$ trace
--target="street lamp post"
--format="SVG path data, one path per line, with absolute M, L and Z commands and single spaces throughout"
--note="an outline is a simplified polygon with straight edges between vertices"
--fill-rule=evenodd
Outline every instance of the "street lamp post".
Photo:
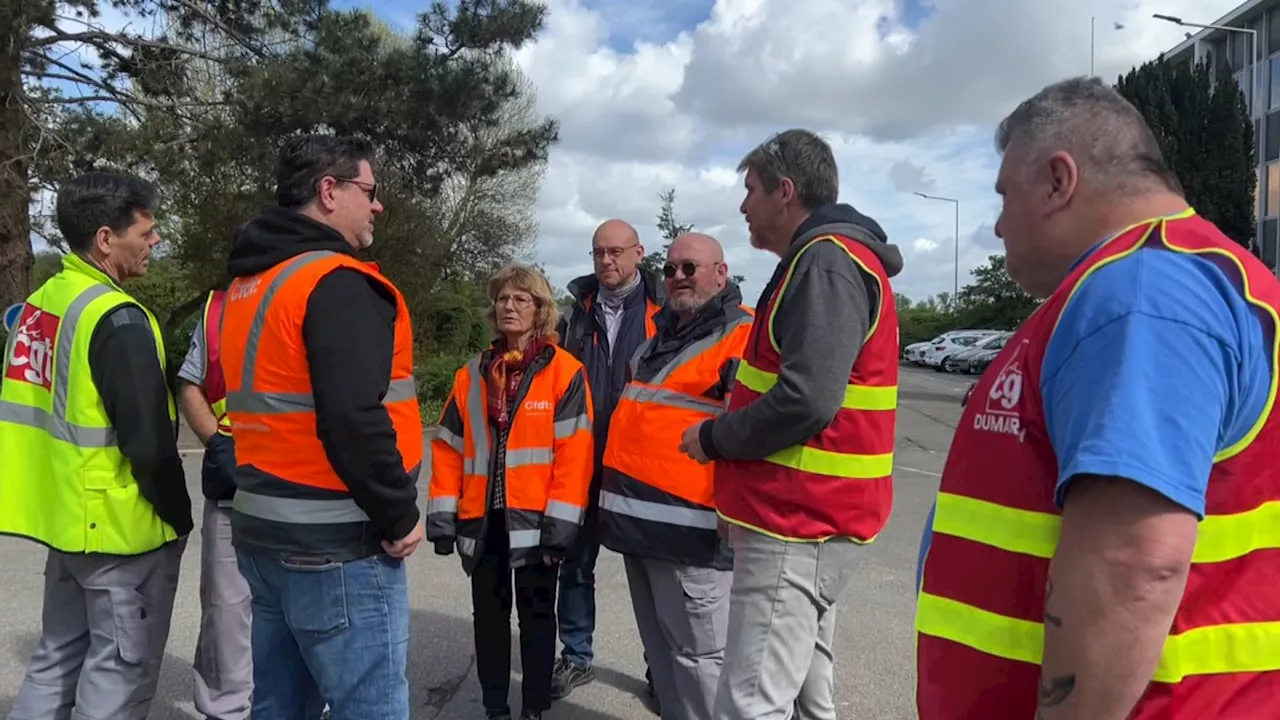
M 1161 14 L 1153 14 L 1153 18 L 1172 23 L 1181 26 L 1224 31 L 1250 35 L 1251 41 L 1251 56 L 1249 60 L 1251 67 L 1251 87 L 1249 93 L 1250 102 L 1249 104 L 1251 120 L 1257 116 L 1257 97 L 1258 93 L 1257 74 L 1258 67 L 1257 40 L 1257 30 L 1221 25 L 1197 23 L 1186 21 L 1179 17 Z
M 1257 80 L 1257 75 L 1259 62 L 1257 30 L 1223 25 L 1197 23 L 1186 21 L 1179 17 L 1156 13 L 1153 18 L 1181 26 L 1223 31 L 1250 35 L 1251 42 L 1250 56 L 1251 70 L 1249 98 L 1250 121 L 1258 116 L 1258 100 L 1259 90 Z M 1280 279 L 1280 239 L 1277 240 L 1275 275 Z M 1260 236 L 1262 223 L 1260 217 L 1255 217 L 1255 236 Z M 1259 148 L 1258 152 L 1255 156 L 1255 170 L 1261 161 L 1261 143 L 1255 138 Z
M 958 259 L 959 237 L 959 212 L 960 204 L 958 199 L 931 195 L 920 192 L 913 193 L 920 197 L 927 199 L 952 203 L 954 205 L 955 217 L 954 254 L 953 283 L 953 293 L 952 300 L 953 304 L 958 302 Z

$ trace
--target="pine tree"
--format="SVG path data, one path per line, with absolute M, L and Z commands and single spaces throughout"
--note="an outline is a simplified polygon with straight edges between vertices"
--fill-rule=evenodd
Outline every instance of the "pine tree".
M 693 230 L 695 225 L 681 223 L 677 221 L 674 211 L 675 189 L 671 188 L 659 194 L 659 198 L 662 202 L 656 225 L 664 242 L 661 251 L 651 252 L 642 259 L 641 267 L 659 273 L 665 262 L 665 253 L 671 242 L 680 236 Z M 736 274 L 729 277 L 730 281 L 740 286 L 745 280 L 744 276 Z
M 1169 63 L 1162 57 L 1132 70 L 1117 81 L 1116 89 L 1140 110 L 1156 138 L 1165 160 L 1182 184 L 1187 200 L 1200 215 L 1214 223 L 1225 234 L 1245 247 L 1254 248 L 1256 233 L 1255 202 L 1257 153 L 1254 137 L 1254 127 L 1243 94 L 1230 74 L 1224 73 L 1215 79 L 1208 63 Z

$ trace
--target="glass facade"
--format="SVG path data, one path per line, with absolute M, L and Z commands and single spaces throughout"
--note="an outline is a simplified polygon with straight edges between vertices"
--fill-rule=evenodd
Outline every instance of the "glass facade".
M 1280 0 L 1272 0 L 1252 8 L 1248 14 L 1219 23 L 1256 32 L 1256 51 L 1254 47 L 1254 36 L 1244 32 L 1211 30 L 1191 48 L 1186 48 L 1175 57 L 1189 62 L 1196 57 L 1207 60 L 1216 71 L 1230 73 L 1240 88 L 1255 120 L 1255 141 L 1259 149 L 1255 206 L 1258 218 L 1257 242 L 1266 260 L 1274 265 L 1280 252 Z M 1254 62 L 1257 68 L 1256 83 L 1253 76 Z

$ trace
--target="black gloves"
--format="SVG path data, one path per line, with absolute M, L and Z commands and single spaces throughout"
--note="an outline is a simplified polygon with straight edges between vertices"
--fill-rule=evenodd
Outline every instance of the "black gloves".
M 229 500 L 234 496 L 236 463 L 233 438 L 216 432 L 209 440 L 204 457 L 202 468 L 202 488 L 205 498 L 212 501 Z

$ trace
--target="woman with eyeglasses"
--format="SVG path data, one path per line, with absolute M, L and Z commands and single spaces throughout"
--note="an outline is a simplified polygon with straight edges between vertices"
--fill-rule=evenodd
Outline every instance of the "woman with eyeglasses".
M 592 406 L 584 366 L 558 346 L 555 328 L 559 314 L 549 283 L 539 270 L 516 264 L 500 270 L 488 281 L 489 319 L 497 336 L 492 345 L 458 371 L 432 443 L 432 474 L 428 493 L 427 534 L 437 554 L 448 555 L 456 548 L 472 585 L 476 662 L 487 718 L 512 718 L 507 702 L 510 677 L 510 614 L 514 603 L 519 617 L 523 685 L 522 720 L 536 720 L 550 707 L 557 632 L 555 605 L 558 563 L 581 529 L 593 467 Z

